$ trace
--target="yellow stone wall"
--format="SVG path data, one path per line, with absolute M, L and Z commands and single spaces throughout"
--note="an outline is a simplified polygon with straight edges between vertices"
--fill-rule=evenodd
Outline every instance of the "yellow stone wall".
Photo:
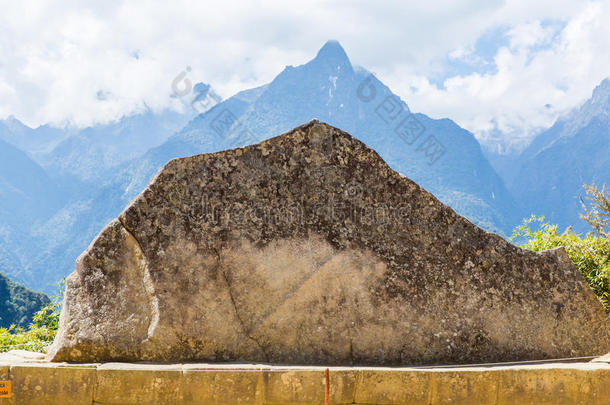
M 324 404 L 324 368 L 312 367 L 280 367 L 249 365 L 217 365 L 195 364 L 175 365 L 111 364 L 71 365 L 60 363 L 22 363 L 10 365 L 0 365 L 0 380 L 11 380 L 13 387 L 13 398 L 3 400 L 2 405 L 78 405 L 83 404 L 130 405 L 257 404 Z M 605 363 L 580 363 L 576 364 L 554 364 L 530 366 L 449 368 L 437 369 L 379 368 L 330 368 L 330 404 L 461 404 L 486 405 L 569 404 L 610 405 L 610 365 Z

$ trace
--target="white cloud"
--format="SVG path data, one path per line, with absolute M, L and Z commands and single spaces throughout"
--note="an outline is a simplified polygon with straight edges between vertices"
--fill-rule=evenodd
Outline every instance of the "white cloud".
M 552 39 L 554 31 L 551 27 L 543 27 L 540 21 L 536 21 L 532 22 L 529 22 L 515 26 L 507 33 L 510 38 L 510 45 L 511 49 L 518 50 L 538 45 L 548 44 Z
M 361 0 L 314 1 L 300 4 L 282 1 L 242 1 L 204 2 L 184 0 L 157 2 L 144 0 L 87 2 L 42 0 L 30 2 L 0 1 L 0 118 L 12 114 L 32 125 L 48 122 L 83 125 L 110 120 L 143 107 L 161 108 L 170 104 L 171 81 L 190 65 L 189 80 L 209 82 L 223 97 L 269 81 L 287 65 L 297 65 L 308 61 L 328 38 L 340 39 L 354 63 L 368 67 L 398 93 L 416 110 L 438 117 L 450 117 L 482 138 L 496 127 L 516 137 L 527 136 L 540 127 L 549 125 L 557 114 L 581 102 L 610 69 L 609 2 L 582 3 L 570 1 L 530 0 L 392 1 L 377 3 Z M 510 41 L 488 61 L 495 69 L 477 72 L 450 73 L 451 63 L 468 60 L 474 66 L 481 61 L 473 46 L 483 34 L 504 26 Z M 559 33 L 545 21 L 564 21 L 566 27 Z M 442 88 L 433 84 L 438 76 L 445 78 Z
M 466 128 L 474 132 L 480 139 L 489 144 L 496 143 L 497 130 L 503 131 L 503 141 L 508 136 L 508 142 L 518 146 L 522 145 L 542 128 L 550 126 L 559 115 L 580 104 L 591 95 L 592 89 L 610 74 L 610 10 L 609 3 L 587 3 L 570 19 L 562 30 L 555 35 L 554 29 L 542 25 L 543 15 L 537 19 L 515 24 L 507 32 L 510 45 L 499 48 L 494 58 L 495 71 L 487 74 L 475 73 L 447 78 L 442 88 L 432 85 L 425 75 L 411 72 L 403 82 L 395 81 L 393 86 L 400 88 L 399 93 L 409 101 L 414 109 L 422 111 L 437 117 L 450 117 Z M 461 51 L 453 53 L 457 57 L 468 56 L 467 52 Z M 390 77 L 401 75 L 399 71 L 389 73 Z

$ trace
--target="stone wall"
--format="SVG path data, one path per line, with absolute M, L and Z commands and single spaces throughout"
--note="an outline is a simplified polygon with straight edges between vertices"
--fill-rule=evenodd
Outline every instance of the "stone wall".
M 3 400 L 2 405 L 82 405 L 86 404 L 123 405 L 158 405 L 229 404 L 233 405 L 292 404 L 324 404 L 324 367 L 285 367 L 254 365 L 215 365 L 203 364 L 153 365 L 118 363 L 79 365 L 60 363 L 0 364 L 0 380 L 12 380 L 13 398 Z M 568 404 L 607 405 L 610 401 L 610 365 L 605 363 L 579 363 L 500 367 L 459 367 L 431 369 L 387 368 L 330 368 L 330 404 L 474 404 L 478 405 L 531 404 Z

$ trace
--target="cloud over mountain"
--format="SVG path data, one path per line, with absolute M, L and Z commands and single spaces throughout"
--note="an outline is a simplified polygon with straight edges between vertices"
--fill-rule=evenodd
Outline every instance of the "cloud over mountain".
M 552 123 L 562 113 L 586 100 L 590 88 L 607 76 L 610 54 L 609 2 L 531 1 L 517 0 L 507 2 L 474 0 L 427 2 L 331 2 L 314 1 L 300 7 L 280 1 L 248 2 L 231 1 L 209 4 L 184 0 L 165 4 L 136 1 L 118 4 L 40 1 L 35 5 L 13 2 L 3 6 L 0 23 L 0 119 L 13 115 L 30 125 L 68 122 L 81 126 L 111 121 L 143 110 L 183 109 L 178 100 L 170 98 L 172 81 L 188 67 L 190 81 L 208 81 L 224 96 L 268 82 L 286 65 L 305 62 L 313 49 L 329 38 L 339 38 L 356 64 L 366 66 L 418 110 L 426 111 L 434 118 L 450 117 L 480 138 L 509 137 L 509 143 Z

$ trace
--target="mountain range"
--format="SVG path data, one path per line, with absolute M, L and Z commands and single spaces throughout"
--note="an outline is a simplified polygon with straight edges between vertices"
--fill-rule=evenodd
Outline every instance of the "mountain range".
M 608 162 L 608 82 L 601 83 L 591 100 L 538 136 L 522 154 L 513 156 L 486 156 L 473 134 L 447 118 L 437 119 L 415 112 L 374 75 L 362 67 L 354 66 L 338 42 L 329 40 L 312 60 L 302 66 L 288 66 L 269 83 L 259 87 L 242 91 L 223 101 L 214 95 L 204 110 L 193 109 L 154 111 L 146 109 L 111 123 L 83 128 L 56 128 L 47 125 L 32 129 L 11 118 L 0 122 L 0 219 L 0 271 L 29 287 L 52 292 L 52 285 L 73 269 L 76 258 L 108 222 L 115 217 L 143 189 L 154 174 L 170 159 L 252 144 L 287 131 L 314 118 L 345 130 L 377 151 L 392 168 L 418 183 L 456 211 L 484 229 L 507 236 L 521 219 L 532 213 L 544 214 L 561 224 L 576 223 L 578 212 L 576 207 L 583 182 L 602 182 L 610 173 Z M 194 97 L 213 94 L 209 85 L 200 84 L 194 87 Z M 580 155 L 566 156 L 577 151 Z
M 571 225 L 575 231 L 584 232 L 590 230 L 585 222 L 579 219 L 581 204 L 586 195 L 583 184 L 610 184 L 610 80 L 606 79 L 593 90 L 592 97 L 583 104 L 558 120 L 552 127 L 538 135 L 531 143 L 516 159 L 514 166 L 519 169 L 505 174 L 508 186 L 513 196 L 524 205 L 525 211 L 544 216 L 549 223 L 556 224 L 562 229 Z

